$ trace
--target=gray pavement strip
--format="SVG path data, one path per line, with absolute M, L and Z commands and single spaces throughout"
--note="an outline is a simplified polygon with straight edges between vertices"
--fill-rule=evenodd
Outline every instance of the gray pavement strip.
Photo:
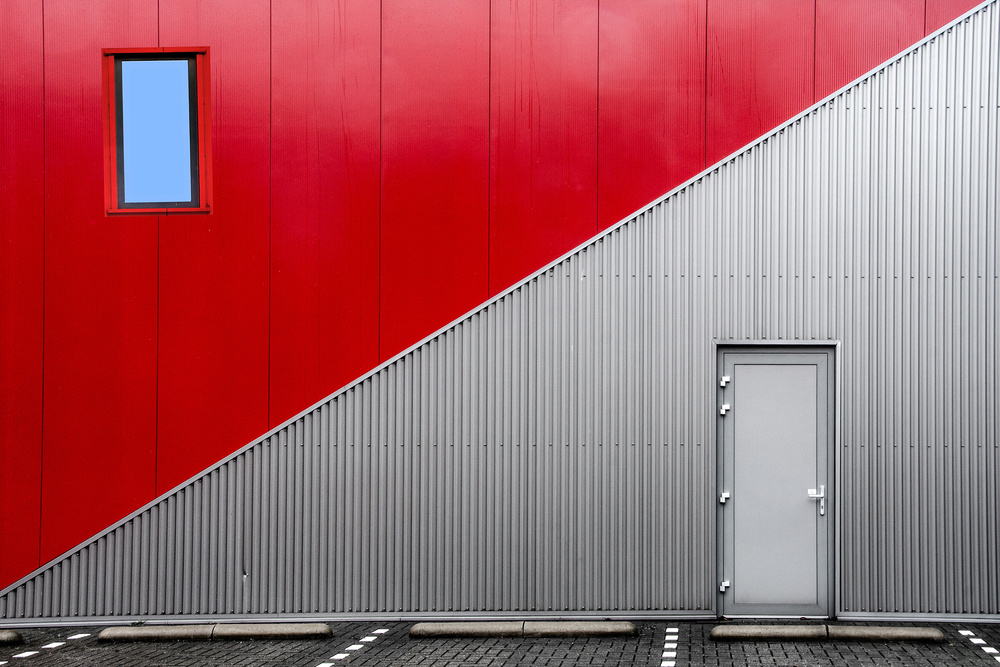
M 106 628 L 99 633 L 97 640 L 103 642 L 143 642 L 185 640 L 190 641 L 205 641 L 221 639 L 300 639 L 323 638 L 333 635 L 329 625 L 322 623 L 258 623 L 230 624 L 176 625 L 136 626 L 122 626 Z
M 14 645 L 23 643 L 23 637 L 19 632 L 12 630 L 6 630 L 0 629 L 0 645 Z
M 838 640 L 883 642 L 887 641 L 908 642 L 945 642 L 945 636 L 939 629 L 924 627 L 888 627 L 866 626 L 810 625 L 741 625 L 721 625 L 713 628 L 709 635 L 713 640 L 732 641 L 776 640 Z
M 492 622 L 429 622 L 417 623 L 410 628 L 409 636 L 413 638 L 500 637 L 578 637 L 629 636 L 637 634 L 637 628 L 633 623 L 625 621 L 494 621 Z

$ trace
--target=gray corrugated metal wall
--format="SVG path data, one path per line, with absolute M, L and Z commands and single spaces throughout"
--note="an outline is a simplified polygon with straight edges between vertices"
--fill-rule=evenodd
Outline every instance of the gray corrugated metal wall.
M 995 1 L 749 148 L 225 462 L 0 594 L 0 619 L 190 615 L 303 615 L 528 612 L 672 613 L 711 614 L 714 607 L 715 543 L 714 342 L 840 340 L 840 612 L 1000 614 L 997 351 L 998 83 L 1000 79 L 1000 12 Z

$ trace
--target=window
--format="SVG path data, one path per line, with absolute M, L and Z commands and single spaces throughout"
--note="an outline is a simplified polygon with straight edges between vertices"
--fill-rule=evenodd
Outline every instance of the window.
M 212 201 L 210 115 L 208 47 L 181 49 L 104 49 L 103 55 L 105 174 L 105 198 L 108 215 L 210 213 Z

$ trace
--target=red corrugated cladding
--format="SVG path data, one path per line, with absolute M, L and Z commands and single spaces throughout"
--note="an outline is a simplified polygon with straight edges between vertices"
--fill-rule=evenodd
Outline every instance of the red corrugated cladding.
M 628 0 L 601 0 L 599 158 L 599 222 L 602 229 L 612 225 L 692 176 L 705 166 L 706 22 L 706 0 L 685 0 L 676 2 L 638 3 Z
M 981 0 L 927 0 L 924 27 L 924 35 L 935 31 L 969 10 L 980 4 Z
M 192 216 L 160 222 L 160 242 L 157 467 L 157 493 L 165 491 L 268 429 L 270 137 L 270 3 L 266 0 L 160 0 L 160 46 L 209 45 L 211 50 L 215 212 L 210 216 Z
M 833 93 L 847 82 L 858 78 L 907 46 L 923 38 L 925 0 L 883 0 L 875 4 L 868 0 L 817 0 L 816 66 L 816 98 L 822 99 Z
M 42 442 L 42 374 L 44 245 L 43 186 L 43 77 L 42 8 L 39 3 L 1 2 L 0 7 L 0 147 L 0 588 L 16 573 L 28 572 L 39 564 L 39 527 Z
M 380 48 L 380 4 L 378 0 L 313 0 L 272 5 L 272 101 L 270 321 L 271 356 L 269 425 L 273 427 L 378 364 L 379 172 L 379 92 Z
M 156 44 L 156 1 L 102 0 L 83 4 L 72 0 L 45 0 L 45 148 L 44 423 L 41 525 L 41 559 L 48 560 L 121 516 L 123 508 L 139 506 L 154 494 L 156 429 L 157 217 L 106 217 L 104 209 L 102 158 L 100 48 Z
M 530 0 L 305 0 L 293 3 L 225 0 L 5 0 L 1 5 L 0 290 L 0 587 L 79 542 L 354 378 L 783 121 L 975 4 L 972 0 L 679 0 L 658 2 Z M 107 218 L 103 211 L 100 51 L 104 47 L 211 46 L 215 213 L 209 216 Z
M 489 109 L 489 4 L 488 0 L 384 0 L 382 18 L 382 144 L 380 357 L 392 357 L 416 340 L 487 298 L 488 241 Z
M 712 165 L 810 105 L 814 99 L 814 3 L 800 0 L 709 0 L 707 38 L 708 69 L 707 84 L 707 162 Z
M 489 282 L 491 294 L 498 292 L 594 235 L 597 230 L 598 1 L 594 0 L 541 0 L 531 3 L 496 2 L 492 5 L 490 71 L 490 152 Z

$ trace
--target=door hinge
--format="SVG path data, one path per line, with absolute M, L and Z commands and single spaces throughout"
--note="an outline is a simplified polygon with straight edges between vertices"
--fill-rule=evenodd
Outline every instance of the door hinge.
M 727 375 L 722 377 L 720 383 L 720 387 L 726 387 L 729 382 L 731 381 L 731 377 Z
M 730 404 L 726 403 L 721 406 L 720 414 L 724 417 L 731 408 Z
M 731 583 L 729 580 L 725 580 L 720 583 L 719 589 L 720 593 L 725 593 L 727 588 L 731 587 Z
M 719 501 L 721 504 L 725 504 L 727 500 L 732 496 L 729 492 L 723 492 L 720 496 Z

